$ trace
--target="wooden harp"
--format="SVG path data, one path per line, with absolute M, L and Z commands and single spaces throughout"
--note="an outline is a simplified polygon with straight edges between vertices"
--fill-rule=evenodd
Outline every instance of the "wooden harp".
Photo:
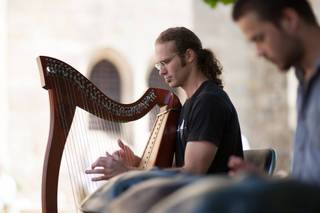
M 102 119 L 114 122 L 124 123 L 139 119 L 148 113 L 154 106 L 159 105 L 161 113 L 158 114 L 142 156 L 141 162 L 139 166 L 142 168 L 149 168 L 154 166 L 163 167 L 171 167 L 175 149 L 176 131 L 178 118 L 180 111 L 181 105 L 177 97 L 171 92 L 166 90 L 154 88 L 149 88 L 140 99 L 133 103 L 127 104 L 122 104 L 114 101 L 109 98 L 91 82 L 75 69 L 69 65 L 57 59 L 45 56 L 39 56 L 37 60 L 40 72 L 42 87 L 48 91 L 50 104 L 50 128 L 48 141 L 44 160 L 42 182 L 42 213 L 58 213 L 58 183 L 61 161 L 67 139 L 74 117 L 77 106 L 78 107 Z

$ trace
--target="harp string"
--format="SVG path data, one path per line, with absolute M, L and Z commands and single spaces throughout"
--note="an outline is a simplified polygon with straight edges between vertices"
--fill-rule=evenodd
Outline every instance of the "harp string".
M 130 143 L 131 145 L 133 141 L 129 141 L 129 137 L 128 136 L 127 131 L 123 130 L 123 125 L 120 125 L 121 133 L 121 138 L 120 138 L 122 142 L 123 143 L 127 145 L 127 147 Z M 126 152 L 124 153 L 121 152 L 120 154 L 120 158 L 124 159 L 126 161 L 132 162 L 132 160 L 133 160 L 129 154 L 126 155 Z M 130 122 L 127 124 L 129 125 L 132 123 Z
M 60 78 L 53 78 L 54 83 L 57 93 L 58 103 L 62 103 L 66 106 L 75 107 L 75 113 L 71 124 L 67 123 L 65 118 L 68 118 L 69 111 L 63 107 L 60 107 L 60 119 L 62 122 L 64 134 L 67 136 L 63 157 L 66 163 L 74 201 L 76 208 L 79 209 L 80 203 L 88 194 L 98 188 L 99 184 L 91 181 L 91 176 L 84 173 L 84 172 L 100 155 L 105 155 L 105 151 L 107 151 L 111 154 L 113 152 L 105 149 L 118 150 L 119 148 L 116 139 L 121 139 L 124 144 L 132 144 L 132 137 L 128 137 L 128 133 L 125 129 L 125 123 L 117 123 L 112 115 L 108 113 L 107 118 L 108 122 L 100 118 L 105 116 L 98 105 L 93 105 L 95 113 L 99 117 L 95 117 L 94 121 L 99 126 L 98 130 L 89 132 L 84 130 L 88 129 L 88 120 L 89 114 L 79 113 L 80 109 L 76 105 L 79 94 L 76 87 L 68 79 L 62 81 L 58 79 Z M 130 163 L 134 160 L 132 156 L 121 153 L 121 157 L 127 159 Z M 85 108 L 89 106 L 88 97 L 82 97 Z M 133 122 L 128 122 L 126 126 L 131 126 Z M 80 96 L 86 96 L 88 95 L 82 92 Z M 68 134 L 67 130 L 69 125 L 71 125 Z M 102 132 L 109 137 L 103 137 Z M 65 91 L 61 89 L 65 87 Z M 66 99 L 61 98 L 66 96 Z M 105 150 L 102 153 L 101 150 Z
M 77 107 L 70 129 L 67 140 L 65 157 L 67 165 L 69 176 L 76 205 L 79 206 L 81 201 L 85 198 L 88 193 L 96 189 L 98 184 L 91 181 L 89 176 L 84 174 L 84 172 L 96 158 L 102 155 L 106 155 L 104 151 L 102 154 L 99 150 L 104 150 L 111 147 L 105 147 L 106 143 L 112 146 L 112 149 L 115 150 L 116 143 L 113 141 L 114 136 L 120 133 L 120 137 L 124 142 L 129 139 L 121 124 L 117 126 L 112 115 L 108 115 L 107 122 L 100 118 L 96 117 L 93 122 L 98 122 L 98 131 L 108 132 L 111 137 L 106 140 L 101 134 L 97 134 L 95 130 L 92 136 L 95 136 L 96 140 L 91 140 L 86 131 L 82 131 L 86 129 L 88 116 L 84 116 L 83 113 L 79 115 Z M 61 93 L 66 92 L 68 104 L 75 107 L 76 103 L 75 98 L 77 94 L 70 84 L 63 80 L 65 91 L 62 91 L 56 82 L 56 87 L 59 93 L 58 97 L 62 97 Z M 101 118 L 102 114 L 100 108 L 94 105 L 96 113 Z M 66 112 L 63 110 L 61 114 L 61 120 L 65 121 Z M 64 123 L 64 128 L 65 130 L 68 124 Z M 87 156 L 90 156 L 87 161 L 85 160 Z M 88 98 L 82 98 L 86 102 Z M 88 106 L 88 103 L 83 103 L 87 106 Z M 60 104 L 63 100 L 59 100 Z M 98 144 L 98 147 L 93 145 Z M 83 95 L 87 95 L 82 93 L 81 93 Z
M 83 197 L 81 197 L 79 201 L 81 201 L 87 194 L 91 192 L 96 188 L 97 188 L 96 183 L 89 181 L 89 177 L 84 174 L 84 170 L 88 167 L 90 160 L 94 154 L 92 152 L 92 148 L 90 148 L 91 142 L 90 144 L 90 139 L 86 130 L 86 119 L 83 115 L 83 113 L 79 113 L 80 110 L 81 109 L 77 108 L 75 116 L 79 119 L 74 119 L 76 126 L 77 124 L 76 129 L 79 129 L 80 134 L 75 133 L 78 137 L 78 135 L 82 136 L 76 140 L 78 141 L 73 141 L 73 143 L 77 145 L 74 146 L 79 148 L 82 155 L 77 155 L 77 150 L 72 151 L 79 157 L 76 159 L 81 158 L 76 162 L 81 162 L 80 170 L 78 172 L 81 173 L 77 175 L 83 177 L 82 179 L 83 183 L 78 185 L 84 188 L 84 193 Z M 83 100 L 85 100 L 84 104 L 86 108 L 88 105 L 86 102 L 87 98 L 84 98 L 85 94 L 81 93 L 80 93 L 82 97 Z M 70 90 L 73 91 L 72 98 L 77 96 L 76 95 L 78 94 L 75 94 L 74 90 Z
M 83 158 L 81 157 L 84 153 L 82 149 L 81 148 L 82 141 L 84 137 L 83 138 L 81 129 L 77 134 L 74 133 L 75 129 L 78 129 L 79 123 L 75 121 L 74 123 L 75 119 L 73 119 L 68 137 L 70 136 L 69 141 L 68 139 L 66 144 L 67 152 L 66 156 L 67 162 L 67 166 L 70 174 L 70 178 L 76 180 L 72 187 L 75 192 L 76 196 L 77 196 L 75 204 L 78 208 L 80 200 L 86 195 L 85 188 L 83 185 L 85 182 L 84 176 L 82 175 L 77 174 L 77 171 L 80 171 L 84 162 L 83 163 Z M 69 103 L 72 107 L 76 107 L 71 81 L 69 84 L 67 79 L 66 81 L 63 81 L 66 89 L 67 99 Z M 74 115 L 75 117 L 73 118 L 76 118 L 76 111 Z M 77 154 L 80 153 L 80 155 Z
M 85 169 L 86 169 L 90 168 L 92 163 L 94 162 L 94 158 L 97 154 L 99 150 L 99 145 L 103 139 L 97 132 L 93 131 L 93 138 L 89 137 L 87 133 L 86 138 L 88 139 L 86 144 L 85 149 L 88 150 L 90 156 L 91 157 L 87 158 L 87 163 L 84 167 L 82 171 L 84 174 Z M 92 116 L 86 116 L 82 114 L 84 116 L 81 116 L 85 124 L 85 120 L 88 119 L 88 125 L 84 125 L 83 129 L 87 129 L 89 128 L 85 128 L 89 125 L 93 125 L 89 122 L 94 122 L 93 126 L 101 126 L 96 124 L 96 122 L 100 122 L 100 119 Z M 90 180 L 90 176 L 86 175 L 88 188 L 90 188 L 89 192 L 91 192 L 95 190 L 98 186 L 97 182 L 94 182 Z M 94 105 L 94 109 L 95 113 L 101 115 L 101 113 L 97 107 L 98 106 Z M 89 104 L 87 102 L 88 98 L 84 98 L 86 108 Z
M 67 137 L 67 132 L 68 124 L 67 124 L 65 119 L 63 118 L 67 118 L 67 112 L 65 112 L 65 108 L 64 107 L 60 107 L 60 110 L 57 111 L 59 112 L 58 116 L 60 116 L 60 121 L 62 121 L 61 123 L 64 135 Z M 57 94 L 56 96 L 58 100 L 57 100 L 60 105 L 63 102 L 62 97 L 62 93 L 59 82 L 57 78 L 53 78 L 53 82 L 54 86 L 57 90 L 56 89 Z M 70 182 L 71 180 L 71 185 L 73 186 L 76 184 L 74 183 L 76 179 L 74 179 L 70 176 L 72 175 L 70 170 L 68 170 L 72 167 L 69 165 L 68 165 L 70 162 L 67 158 L 66 152 L 70 152 L 66 148 L 63 154 L 64 161 L 67 163 L 67 166 L 69 177 Z M 77 203 L 76 198 L 77 194 L 74 189 L 74 187 L 71 187 L 74 201 L 74 205 L 75 204 Z M 59 198 L 59 193 L 58 196 Z M 67 145 L 66 143 L 65 145 Z M 61 163 L 63 163 L 62 161 Z
M 78 113 L 83 111 L 77 108 L 74 121 L 74 126 L 76 130 L 76 133 L 72 132 L 72 135 L 78 136 L 78 138 L 70 144 L 73 144 L 71 151 L 71 156 L 74 156 L 73 159 L 76 159 L 76 162 L 80 162 L 80 167 L 78 164 L 76 167 L 72 166 L 74 168 L 78 168 L 72 172 L 72 176 L 81 177 L 76 187 L 81 188 L 76 190 L 82 192 L 77 200 L 77 204 L 80 205 L 80 203 L 89 193 L 94 191 L 98 186 L 97 182 L 93 182 L 88 175 L 84 174 L 85 169 L 89 168 L 94 159 L 92 158 L 99 156 L 98 151 L 99 147 L 94 144 L 100 145 L 102 140 L 101 137 L 99 139 L 99 134 L 94 131 L 91 135 L 94 137 L 89 137 L 86 130 L 89 122 L 86 122 L 89 116 L 85 116 L 84 113 Z M 84 104 L 85 108 L 89 105 L 86 101 L 89 98 L 82 97 L 85 102 Z M 96 114 L 102 114 L 97 109 L 95 104 L 94 109 Z M 74 97 L 76 97 L 76 94 L 72 94 L 69 100 L 74 100 Z M 98 119 L 94 119 L 94 123 L 95 121 L 101 122 L 101 119 L 96 118 Z M 80 93 L 83 95 L 81 96 L 86 96 L 87 94 Z M 77 133 L 80 132 L 80 134 Z

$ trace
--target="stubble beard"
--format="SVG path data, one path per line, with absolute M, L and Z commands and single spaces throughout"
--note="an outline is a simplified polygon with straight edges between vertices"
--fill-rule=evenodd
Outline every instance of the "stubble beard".
M 168 87 L 175 88 L 182 87 L 181 81 L 180 83 L 177 78 L 172 79 L 174 80 L 171 79 L 169 83 L 168 81 L 167 84 L 170 86 Z M 181 66 L 180 69 L 184 68 L 186 65 L 187 64 L 185 58 L 179 55 L 180 63 Z
M 284 72 L 286 72 L 292 67 L 301 67 L 301 61 L 303 57 L 304 53 L 303 47 L 302 46 L 300 42 L 298 42 L 293 46 L 287 55 L 287 56 L 288 57 L 284 58 L 284 62 L 281 70 Z
M 290 48 L 287 54 L 287 56 L 283 67 L 286 71 L 290 69 L 292 67 L 301 67 L 303 58 L 305 54 L 305 50 L 303 44 L 303 43 L 299 37 L 294 37 L 296 36 L 290 38 L 289 40 L 289 44 Z

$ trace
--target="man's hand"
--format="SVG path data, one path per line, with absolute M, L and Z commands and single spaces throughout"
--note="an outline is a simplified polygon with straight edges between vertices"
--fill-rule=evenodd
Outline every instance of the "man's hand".
M 128 171 L 130 169 L 121 161 L 116 159 L 111 155 L 110 155 L 107 151 L 106 156 L 100 157 L 92 164 L 91 169 L 85 171 L 86 174 L 97 174 L 101 175 L 93 178 L 92 177 L 92 181 L 96 181 L 107 180 L 115 176 L 124 172 Z
M 132 150 L 119 139 L 118 142 L 118 144 L 120 148 L 120 150 L 115 151 L 112 155 L 114 158 L 115 159 L 122 161 L 126 166 L 131 167 L 138 167 L 139 164 L 141 160 L 142 159 L 137 156 L 136 156 Z
M 133 151 L 120 140 L 118 140 L 118 144 L 120 148 L 120 150 L 115 151 L 112 155 L 107 152 L 106 151 L 106 156 L 99 157 L 91 166 L 91 169 L 85 171 L 86 174 L 98 174 L 101 175 L 93 178 L 92 177 L 92 181 L 96 181 L 107 180 L 117 175 L 127 171 L 132 170 L 138 167 L 139 164 L 141 159 L 138 156 L 134 155 Z
M 249 163 L 245 161 L 241 158 L 236 156 L 232 156 L 229 158 L 228 165 L 229 169 L 230 167 L 229 175 L 233 176 L 234 175 L 238 173 L 259 173 L 259 169 L 255 166 L 254 165 Z

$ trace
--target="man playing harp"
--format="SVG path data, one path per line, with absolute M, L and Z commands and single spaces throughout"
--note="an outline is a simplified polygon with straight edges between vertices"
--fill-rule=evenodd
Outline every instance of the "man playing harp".
M 218 61 L 210 50 L 202 48 L 201 40 L 191 31 L 183 27 L 168 28 L 160 34 L 155 43 L 155 54 L 158 62 L 154 65 L 168 85 L 173 88 L 180 87 L 186 92 L 187 99 L 181 111 L 177 133 L 175 160 L 175 168 L 181 171 L 196 174 L 228 173 L 228 168 L 227 164 L 229 156 L 234 155 L 243 157 L 240 127 L 236 110 L 223 88 L 222 82 L 220 78 L 221 72 L 221 68 Z M 106 180 L 118 174 L 131 170 L 137 169 L 141 159 L 133 153 L 130 148 L 118 140 L 120 149 L 112 154 L 106 153 L 106 156 L 99 157 L 92 165 L 92 169 L 86 171 L 87 174 L 96 174 L 99 175 L 91 179 L 94 181 Z

